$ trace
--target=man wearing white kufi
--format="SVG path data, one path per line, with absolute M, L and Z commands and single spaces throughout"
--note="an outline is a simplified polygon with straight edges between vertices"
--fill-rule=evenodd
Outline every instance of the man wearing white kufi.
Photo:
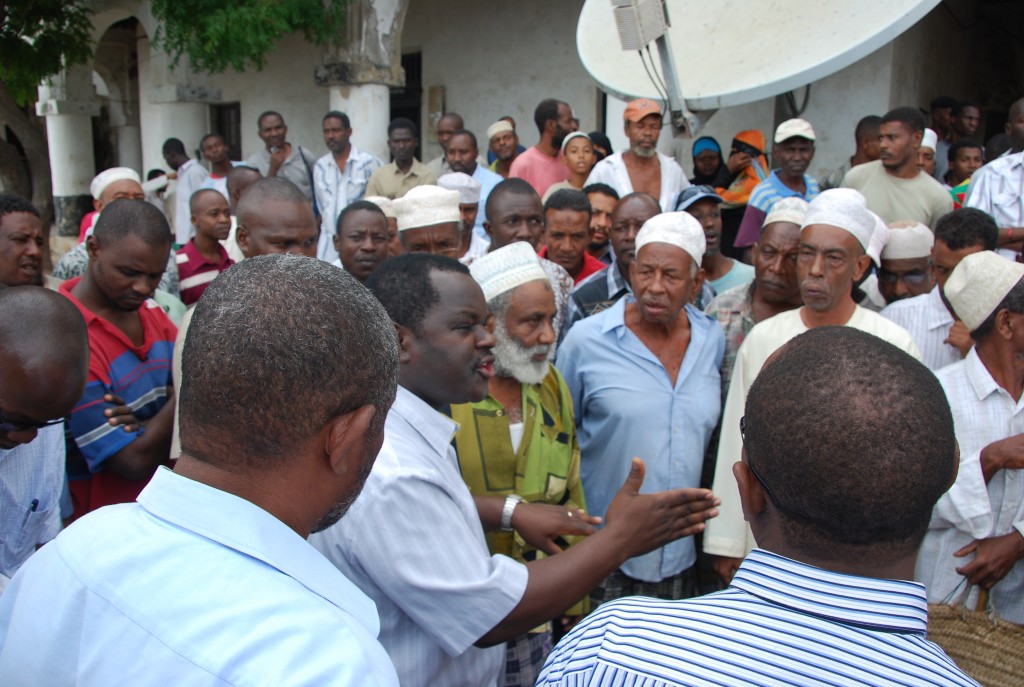
M 724 336 L 716 321 L 691 305 L 705 278 L 700 266 L 706 247 L 704 232 L 697 220 L 685 211 L 658 214 L 644 222 L 635 240 L 635 261 L 629 266 L 633 293 L 605 310 L 576 323 L 559 346 L 556 363 L 571 391 L 581 451 L 587 457 L 582 466 L 582 480 L 590 513 L 604 517 L 614 494 L 614 485 L 628 474 L 631 456 L 642 456 L 648 466 L 645 489 L 658 490 L 699 487 L 704 455 L 720 414 L 721 394 L 719 371 L 725 346 Z M 693 538 L 684 538 L 647 554 L 629 559 L 590 595 L 595 604 L 630 594 L 678 599 L 696 595 L 694 568 L 696 553 Z
M 921 143 L 918 149 L 918 168 L 925 173 L 931 176 L 935 176 L 937 159 L 936 154 L 938 139 L 936 132 L 929 128 L 925 128 Z
M 722 429 L 712 490 L 722 499 L 719 517 L 709 522 L 704 539 L 704 550 L 715 557 L 715 570 L 728 583 L 742 558 L 756 545 L 742 514 L 732 466 L 741 459 L 742 443 L 740 424 L 749 388 L 767 359 L 780 347 L 796 336 L 814 327 L 830 325 L 850 326 L 882 338 L 920 360 L 920 352 L 908 333 L 900 327 L 855 303 L 851 295 L 852 288 L 870 266 L 871 259 L 867 254 L 876 225 L 875 217 L 867 208 L 864 198 L 858 191 L 843 188 L 825 191 L 810 202 L 801 230 L 797 274 L 804 305 L 761 322 L 752 329 L 739 349 L 722 418 Z
M 434 185 L 422 185 L 413 188 L 402 197 L 394 200 L 392 207 L 396 217 L 401 245 L 404 253 L 422 252 L 442 255 L 458 259 L 460 250 L 459 231 L 460 214 L 459 207 L 459 192 L 442 188 Z
M 940 603 L 956 590 L 964 592 L 968 609 L 976 606 L 979 590 L 988 590 L 992 604 L 1002 618 L 1024 625 L 1024 487 L 1024 401 L 1024 367 L 1019 363 L 1024 351 L 1024 266 L 1006 259 L 990 250 L 966 255 L 945 282 L 944 293 L 956 316 L 967 326 L 976 344 L 964 359 L 936 372 L 952 410 L 961 463 L 954 483 L 936 505 L 918 559 L 914 578 L 926 585 L 929 602 Z
M 917 222 L 908 221 L 889 224 L 887 241 L 881 253 L 881 263 L 878 271 L 879 289 L 886 302 L 890 304 L 894 302 L 928 293 L 934 285 L 931 268 L 931 254 L 935 236 L 930 228 Z
M 459 234 L 460 238 L 459 260 L 467 265 L 474 259 L 486 253 L 490 246 L 490 241 L 482 237 L 474 230 L 477 220 L 481 198 L 481 183 L 468 174 L 461 172 L 453 172 L 440 176 L 436 184 L 442 188 L 459 191 L 459 208 L 461 223 Z
M 473 494 L 506 498 L 513 495 L 531 503 L 547 503 L 578 508 L 586 508 L 580 476 L 580 457 L 570 393 L 561 375 L 547 358 L 555 343 L 554 321 L 556 309 L 553 291 L 536 253 L 528 242 L 516 242 L 479 257 L 470 264 L 470 273 L 481 287 L 493 317 L 496 343 L 493 349 L 495 376 L 489 380 L 487 397 L 481 402 L 452 405 L 449 412 L 460 428 L 454 437 L 461 474 Z M 552 642 L 550 623 L 540 628 L 508 641 L 505 684 L 534 685 Z M 486 535 L 490 553 L 508 555 L 524 563 L 537 557 L 537 551 L 510 533 L 498 531 Z M 582 603 L 566 612 L 565 616 L 583 616 L 588 609 Z

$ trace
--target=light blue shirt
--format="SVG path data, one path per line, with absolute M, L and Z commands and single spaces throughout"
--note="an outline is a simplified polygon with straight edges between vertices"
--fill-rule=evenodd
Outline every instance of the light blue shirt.
M 0 576 L 12 577 L 18 569 L 35 551 L 37 547 L 53 539 L 61 531 L 61 497 L 65 482 L 65 451 L 64 424 L 41 428 L 34 440 L 9 450 L 0 450 Z
M 312 542 L 376 602 L 381 622 L 380 638 L 397 669 L 403 687 L 495 687 L 505 662 L 504 644 L 481 649 L 473 644 L 516 608 L 525 591 L 528 577 L 526 566 L 504 555 L 490 555 L 475 502 L 460 472 L 452 443 L 457 424 L 399 385 L 396 399 L 386 419 L 384 443 L 362 492 L 344 519 L 311 537 Z
M 922 585 L 913 582 L 853 576 L 814 567 L 757 548 L 744 560 L 727 590 L 694 599 L 671 601 L 634 597 L 608 602 L 582 621 L 552 652 L 537 683 L 539 687 L 569 686 L 676 687 L 683 685 L 775 686 L 788 685 L 899 685 L 921 687 L 977 685 L 936 645 L 927 640 L 927 602 Z
M 483 223 L 485 219 L 485 211 L 487 199 L 491 191 L 496 185 L 505 180 L 500 175 L 490 170 L 478 163 L 474 172 L 471 176 L 481 184 L 479 205 L 474 231 L 480 237 L 486 239 L 490 238 L 483 227 Z
M 556 364 L 572 394 L 581 454 L 581 476 L 590 513 L 602 517 L 629 473 L 632 456 L 643 458 L 647 469 L 642 492 L 649 493 L 669 489 L 698 487 L 706 448 L 721 411 L 720 367 L 725 345 L 724 336 L 716 321 L 687 304 L 684 312 L 691 325 L 690 340 L 674 385 L 661 362 L 624 323 L 625 304 L 636 301 L 631 295 L 619 300 L 611 308 L 575 323 L 558 350 Z M 694 538 L 686 537 L 644 555 L 630 559 L 621 567 L 626 576 L 653 583 L 680 573 L 695 563 Z
M 318 248 L 318 258 L 329 262 L 339 257 L 333 245 L 333 238 L 337 232 L 337 219 L 346 206 L 363 198 L 370 176 L 384 164 L 373 154 L 351 145 L 344 172 L 338 166 L 333 153 L 329 152 L 317 160 L 313 169 L 313 190 L 321 218 L 321 231 Z
M 135 503 L 105 507 L 80 519 L 23 565 L 0 600 L 0 674 L 5 687 L 37 686 L 186 685 L 190 687 L 258 685 L 399 685 L 394 669 L 377 639 L 378 619 L 372 602 L 292 529 L 253 503 L 160 468 Z

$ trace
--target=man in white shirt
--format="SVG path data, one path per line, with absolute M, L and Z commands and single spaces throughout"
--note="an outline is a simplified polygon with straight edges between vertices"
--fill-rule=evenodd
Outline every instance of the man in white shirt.
M 896 301 L 884 308 L 880 314 L 907 330 L 921 351 L 922 361 L 929 369 L 936 370 L 963 359 L 974 343 L 965 325 L 954 317 L 943 300 L 940 290 L 954 269 L 965 256 L 985 250 L 995 250 L 999 231 L 991 216 L 974 208 L 962 208 L 942 217 L 936 225 L 931 257 L 931 267 L 935 285 L 928 293 Z
M 385 413 L 395 396 L 398 353 L 394 330 L 380 304 L 348 274 L 323 262 L 299 256 L 264 256 L 243 261 L 213 282 L 195 308 L 184 351 L 180 412 L 183 452 L 172 471 L 162 467 L 135 502 L 100 509 L 77 521 L 24 565 L 0 599 L 0 671 L 6 687 L 121 684 L 398 686 L 394 669 L 376 638 L 379 619 L 371 601 L 308 544 L 306 536 L 337 521 L 357 496 L 382 444 Z
M 0 285 L 0 320 L 5 324 L 0 330 L 0 590 L 37 548 L 54 538 L 61 529 L 60 499 L 65 480 L 64 419 L 81 397 L 88 373 L 89 353 L 86 329 L 80 314 L 70 301 L 52 291 L 35 286 L 10 288 Z
M 1014 103 L 1011 107 L 1005 129 L 1011 139 L 1012 145 L 1010 152 L 988 163 L 972 175 L 964 206 L 979 209 L 993 216 L 1000 229 L 999 243 L 1005 256 L 1012 257 L 1014 253 L 1019 253 L 1024 239 L 1024 151 L 1024 97 Z
M 338 111 L 330 111 L 323 117 L 322 126 L 324 139 L 329 152 L 315 162 L 313 173 L 313 190 L 321 220 L 321 230 L 317 255 L 319 259 L 330 262 L 339 258 L 333 244 L 339 217 L 344 208 L 363 197 L 370 177 L 374 171 L 382 166 L 381 160 L 371 153 L 360 149 L 351 143 L 352 130 L 348 114 Z
M 724 492 L 720 516 L 709 524 L 704 540 L 704 551 L 715 557 L 715 570 L 727 584 L 743 558 L 755 545 L 751 532 L 744 521 L 732 466 L 740 459 L 742 447 L 739 425 L 748 391 L 764 364 L 777 349 L 796 336 L 812 328 L 829 325 L 843 325 L 862 330 L 886 340 L 920 360 L 920 352 L 906 331 L 875 313 L 857 305 L 851 297 L 852 286 L 862 278 L 872 261 L 866 252 L 876 225 L 875 217 L 867 208 L 863 196 L 850 189 L 833 189 L 824 192 L 811 201 L 802 226 L 797 263 L 797 275 L 804 305 L 758 323 L 745 338 L 738 352 L 722 417 L 722 428 L 713 484 L 716 493 Z
M 195 230 L 191 222 L 191 214 L 189 205 L 192 194 L 201 187 L 209 175 L 206 169 L 197 161 L 188 157 L 183 142 L 176 138 L 169 138 L 164 142 L 162 151 L 165 161 L 172 169 L 176 176 L 174 224 L 175 245 L 184 246 L 194 234 Z
M 974 609 L 979 590 L 988 590 L 990 601 L 1004 619 L 1024 625 L 1024 497 L 1024 460 L 1021 456 L 1024 445 L 1024 370 L 1020 362 L 1024 349 L 1024 266 L 1007 260 L 990 250 L 965 256 L 944 285 L 944 295 L 977 343 L 965 359 L 936 372 L 952 409 L 960 453 L 960 467 L 955 483 L 936 505 L 918 560 L 915 578 L 927 586 L 929 602 L 941 602 L 951 595 L 966 598 L 966 606 Z
M 449 404 L 482 401 L 495 372 L 490 317 L 484 295 L 463 264 L 451 258 L 429 254 L 407 254 L 384 263 L 368 280 L 368 288 L 385 305 L 398 331 L 401 364 L 399 394 L 387 418 L 385 446 L 362 493 L 345 520 L 312 538 L 313 543 L 374 600 L 381 615 L 381 640 L 395 664 L 403 686 L 496 686 L 506 656 L 502 643 L 562 614 L 627 558 L 703 529 L 702 521 L 714 515 L 715 498 L 707 490 L 687 489 L 639 495 L 645 467 L 639 458 L 608 512 L 603 529 L 561 553 L 553 538 L 565 534 L 590 534 L 597 521 L 578 508 L 523 502 L 521 497 L 473 496 L 462 480 L 451 439 L 458 426 L 440 410 Z M 527 543 L 554 555 L 525 565 L 487 550 L 484 531 L 516 530 Z

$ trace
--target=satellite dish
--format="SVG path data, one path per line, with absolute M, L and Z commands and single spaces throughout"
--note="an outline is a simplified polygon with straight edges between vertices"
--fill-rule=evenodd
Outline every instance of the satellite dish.
M 670 27 L 654 44 L 646 43 L 651 54 L 646 67 L 635 47 L 638 41 L 648 41 L 657 30 L 650 6 L 653 0 L 586 0 L 577 26 L 577 45 L 582 64 L 605 92 L 626 100 L 643 97 L 664 101 L 667 89 L 671 108 L 679 107 L 692 133 L 699 121 L 686 110 L 711 111 L 779 95 L 830 75 L 867 56 L 904 32 L 939 4 L 940 0 L 825 0 L 816 3 L 803 0 L 664 0 L 664 10 Z M 649 71 L 660 62 L 658 72 L 666 87 L 659 92 Z M 678 91 L 673 93 L 672 78 L 678 74 Z M 660 61 L 654 55 L 661 49 Z M 629 44 L 630 52 L 620 48 Z

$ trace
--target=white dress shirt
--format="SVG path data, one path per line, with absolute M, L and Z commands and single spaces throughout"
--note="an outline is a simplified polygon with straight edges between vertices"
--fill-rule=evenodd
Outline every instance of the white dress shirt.
M 387 417 L 384 444 L 362 492 L 345 517 L 335 525 L 309 540 L 376 602 L 381 621 L 380 640 L 394 663 L 403 687 L 492 686 L 496 684 L 505 661 L 505 644 L 482 649 L 472 645 L 502 620 L 519 602 L 527 586 L 527 568 L 509 557 L 489 554 L 476 505 L 460 474 L 452 442 L 457 424 L 399 385 L 397 398 Z
M 994 160 L 976 171 L 971 178 L 963 206 L 979 209 L 991 215 L 1000 228 L 1014 228 L 1024 226 L 1024 152 L 1019 153 L 1009 153 Z M 1001 248 L 996 251 L 1011 260 L 1015 259 L 1016 252 L 1009 249 Z
M 178 168 L 175 195 L 175 210 L 174 223 L 175 243 L 182 247 L 195 233 L 195 228 L 191 221 L 190 199 L 193 193 L 201 188 L 208 176 L 208 172 L 200 163 L 193 159 L 189 159 Z
M 104 507 L 81 518 L 24 564 L 0 600 L 0 676 L 5 687 L 37 686 L 186 685 L 190 687 L 260 685 L 398 686 L 397 676 L 377 638 L 378 622 L 373 603 L 291 528 L 251 502 L 160 468 L 135 503 Z
M 927 586 L 929 602 L 943 602 L 963 579 L 954 569 L 968 564 L 973 557 L 954 558 L 952 553 L 975 540 L 1004 535 L 1015 531 L 1024 536 L 1024 474 L 1019 470 L 998 470 L 986 486 L 980 463 L 980 452 L 989 444 L 1024 432 L 1024 399 L 1016 402 L 992 377 L 974 348 L 964 360 L 939 370 L 936 374 L 946 393 L 952 412 L 961 455 L 959 470 L 955 483 L 936 505 L 929 528 L 918 556 L 915 578 Z M 995 608 L 1004 619 L 1020 624 L 1024 622 L 1024 561 L 1018 561 L 1006 576 L 991 589 L 990 598 Z M 978 589 L 972 588 L 966 602 L 969 608 L 975 608 Z
M 954 318 L 942 301 L 939 287 L 935 286 L 929 293 L 897 301 L 885 307 L 879 314 L 908 331 L 921 352 L 922 362 L 933 371 L 963 359 L 957 347 L 945 342 L 954 323 Z

